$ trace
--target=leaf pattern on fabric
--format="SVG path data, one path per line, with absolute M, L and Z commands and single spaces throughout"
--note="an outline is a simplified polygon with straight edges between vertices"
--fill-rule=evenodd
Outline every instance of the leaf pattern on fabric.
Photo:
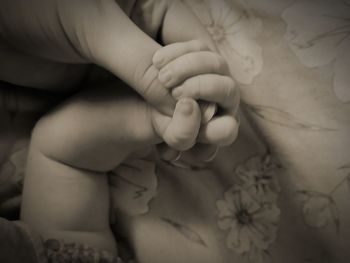
M 339 166 L 339 170 L 349 170 L 348 174 L 344 180 L 346 181 L 348 187 L 349 193 L 350 191 L 350 163 L 344 165 L 340 167 Z
M 332 224 L 336 227 L 336 230 L 338 233 L 340 224 L 339 219 L 339 214 L 337 206 L 335 202 L 331 196 L 326 194 L 314 191 L 308 191 L 302 190 L 298 191 L 298 195 L 302 203 L 302 211 L 305 223 L 311 227 L 318 228 L 322 228 Z
M 331 0 L 305 0 L 298 2 L 286 9 L 282 16 L 287 25 L 287 29 L 285 37 L 288 42 L 290 47 L 304 65 L 311 68 L 327 65 L 334 61 L 334 73 L 333 86 L 336 97 L 342 102 L 346 103 L 350 101 L 350 76 L 349 72 L 350 64 L 350 0 L 344 0 L 335 1 Z
M 295 116 L 290 113 L 286 112 L 274 107 L 268 106 L 256 105 L 248 104 L 244 104 L 246 109 L 258 117 L 264 120 L 275 124 L 293 129 L 300 129 L 314 131 L 336 131 L 336 129 L 325 127 L 304 121 L 300 120 Z
M 338 168 L 341 169 L 350 169 L 350 163 L 343 165 L 340 167 Z
M 257 43 L 255 39 L 262 32 L 262 23 L 260 19 L 256 17 L 250 9 L 246 6 L 233 3 L 229 3 L 225 1 L 207 0 L 186 0 L 185 2 L 205 27 L 211 36 L 219 52 L 227 61 L 231 73 L 236 80 L 241 83 L 246 84 L 252 83 L 254 77 L 260 73 L 263 64 L 262 57 L 262 49 Z
M 110 173 L 110 182 L 112 193 L 113 206 L 117 211 L 121 211 L 129 215 L 135 215 L 147 213 L 149 210 L 149 204 L 153 197 L 156 196 L 158 183 L 155 171 L 155 164 L 154 162 L 141 159 L 130 159 L 116 168 Z
M 187 239 L 192 242 L 200 245 L 203 246 L 207 247 L 207 245 L 204 241 L 200 236 L 200 235 L 193 230 L 188 227 L 169 219 L 163 218 L 162 219 L 173 227 L 182 235 Z

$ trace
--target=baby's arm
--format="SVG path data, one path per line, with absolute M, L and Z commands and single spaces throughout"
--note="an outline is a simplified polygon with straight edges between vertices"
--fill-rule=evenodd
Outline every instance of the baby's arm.
M 199 117 L 199 108 L 193 100 L 184 100 L 178 103 L 172 120 L 154 113 L 153 109 L 134 94 L 129 94 L 127 88 L 124 93 L 112 86 L 88 90 L 67 102 L 42 118 L 38 123 L 33 131 L 28 160 L 23 196 L 21 219 L 40 233 L 46 239 L 64 239 L 71 242 L 82 243 L 98 249 L 116 252 L 116 245 L 109 224 L 109 189 L 106 173 L 123 161 L 129 154 L 161 141 L 161 136 L 157 134 L 154 125 L 157 125 L 159 131 L 166 133 L 174 132 L 188 136 L 190 131 L 198 129 L 199 123 L 194 124 Z M 168 135 L 176 137 L 176 134 Z

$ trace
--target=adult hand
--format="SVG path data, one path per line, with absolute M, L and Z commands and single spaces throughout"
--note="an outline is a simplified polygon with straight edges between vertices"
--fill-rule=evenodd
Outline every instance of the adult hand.
M 0 46 L 0 54 L 2 61 L 0 68 L 0 79 L 19 85 L 45 88 L 58 89 L 70 88 L 78 83 L 85 71 L 85 67 L 72 65 L 78 63 L 95 63 L 110 71 L 132 87 L 150 103 L 165 113 L 171 115 L 175 106 L 175 102 L 157 79 L 158 72 L 152 65 L 152 58 L 155 51 L 161 46 L 139 29 L 113 0 L 100 1 L 96 0 L 2 0 L 0 12 L 0 36 L 2 40 Z

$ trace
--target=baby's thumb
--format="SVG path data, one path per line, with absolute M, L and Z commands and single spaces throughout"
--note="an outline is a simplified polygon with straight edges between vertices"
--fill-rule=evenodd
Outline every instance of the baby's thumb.
M 188 98 L 184 98 L 179 100 L 176 105 L 173 117 L 171 118 L 161 114 L 155 111 L 153 113 L 153 125 L 156 131 L 171 148 L 181 151 L 187 150 L 193 146 L 196 142 L 196 141 L 201 123 L 201 114 L 200 109 L 196 101 L 192 99 Z

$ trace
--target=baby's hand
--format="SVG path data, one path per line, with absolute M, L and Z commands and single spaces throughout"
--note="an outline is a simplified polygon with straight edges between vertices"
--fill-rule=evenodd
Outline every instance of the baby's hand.
M 209 121 L 201 126 L 197 140 L 199 142 L 217 145 L 227 145 L 233 142 L 237 136 L 238 128 L 238 123 L 235 117 L 237 113 L 239 104 L 239 93 L 234 81 L 230 75 L 228 67 L 224 59 L 219 55 L 209 50 L 205 45 L 198 41 L 188 41 L 169 45 L 157 51 L 153 58 L 153 65 L 159 69 L 159 79 L 167 89 L 172 89 L 172 96 L 177 100 L 184 98 L 188 98 L 218 104 L 220 112 Z

